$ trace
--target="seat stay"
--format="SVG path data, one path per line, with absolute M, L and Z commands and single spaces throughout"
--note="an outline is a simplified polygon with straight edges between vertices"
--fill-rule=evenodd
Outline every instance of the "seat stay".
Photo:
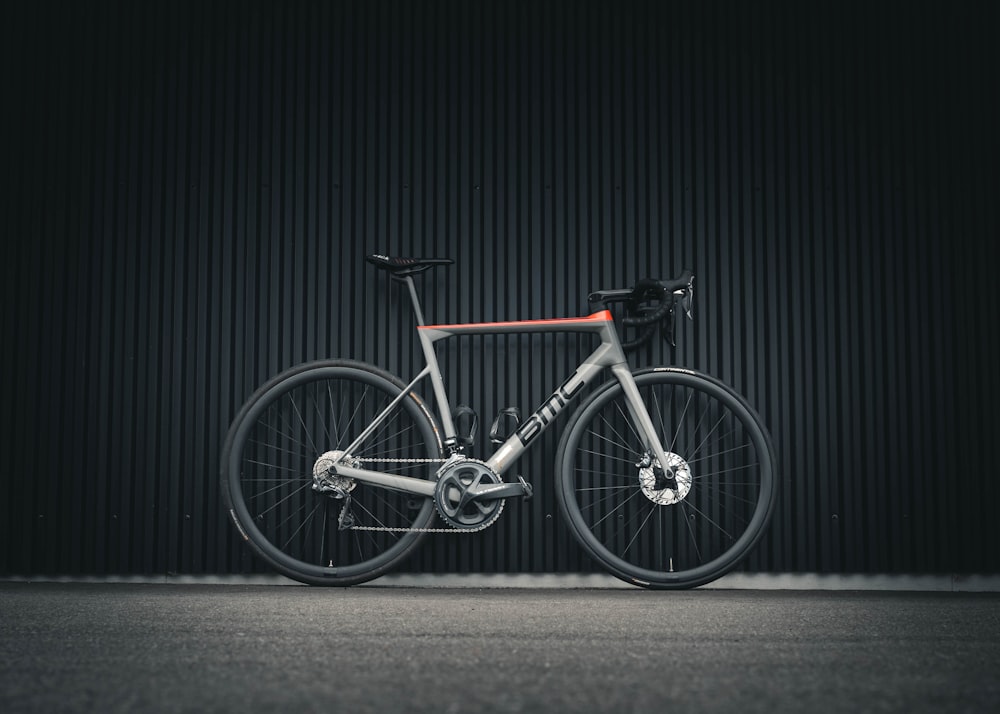
M 340 457 L 336 459 L 334 463 L 339 463 L 349 454 L 353 454 L 376 429 L 390 416 L 397 405 L 404 399 L 411 394 L 416 384 L 430 374 L 432 368 L 428 365 L 391 401 L 359 435 L 343 451 Z

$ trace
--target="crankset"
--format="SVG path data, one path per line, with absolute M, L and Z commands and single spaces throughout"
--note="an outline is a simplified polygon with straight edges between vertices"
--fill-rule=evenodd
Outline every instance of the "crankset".
M 436 485 L 434 497 L 436 507 L 443 520 L 454 528 L 461 530 L 480 530 L 492 524 L 499 516 L 506 501 L 499 494 L 491 496 L 493 485 L 498 491 L 506 490 L 499 476 L 485 463 L 475 459 L 463 458 L 443 467 Z

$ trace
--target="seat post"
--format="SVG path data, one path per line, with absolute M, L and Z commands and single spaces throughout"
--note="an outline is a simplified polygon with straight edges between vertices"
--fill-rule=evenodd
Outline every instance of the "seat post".
M 424 326 L 425 324 L 419 301 L 412 276 L 408 275 L 402 278 L 402 279 L 408 286 L 413 308 L 418 326 Z

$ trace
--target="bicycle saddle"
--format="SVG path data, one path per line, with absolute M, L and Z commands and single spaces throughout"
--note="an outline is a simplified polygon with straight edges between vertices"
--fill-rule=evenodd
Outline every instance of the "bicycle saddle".
M 383 255 L 368 255 L 365 260 L 381 269 L 389 271 L 392 275 L 402 277 L 419 273 L 439 265 L 449 265 L 455 262 L 450 259 L 441 259 L 437 258 L 427 259 L 396 257 L 391 257 Z

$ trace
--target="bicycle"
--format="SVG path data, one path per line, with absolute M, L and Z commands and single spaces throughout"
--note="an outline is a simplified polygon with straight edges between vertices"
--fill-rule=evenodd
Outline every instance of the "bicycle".
M 559 441 L 556 462 L 556 494 L 562 516 L 582 548 L 609 572 L 629 583 L 649 588 L 689 588 L 707 583 L 730 571 L 758 541 L 767 526 L 776 498 L 775 458 L 769 435 L 749 403 L 720 380 L 679 366 L 631 370 L 624 353 L 652 340 L 658 328 L 671 338 L 682 313 L 691 319 L 695 279 L 689 270 L 672 280 L 643 279 L 630 289 L 598 290 L 588 297 L 600 309 L 585 317 L 525 321 L 444 325 L 425 324 L 413 277 L 452 260 L 412 259 L 373 255 L 365 259 L 408 288 L 425 365 L 409 384 L 373 365 L 351 360 L 325 360 L 298 365 L 273 378 L 252 395 L 231 424 L 223 450 L 221 484 L 227 510 L 242 539 L 272 568 L 300 582 L 317 585 L 355 585 L 381 576 L 410 555 L 428 533 L 476 533 L 497 522 L 507 498 L 531 498 L 532 486 L 521 477 L 505 481 L 504 474 L 566 408 L 576 405 Z M 477 420 L 467 408 L 451 409 L 435 351 L 436 342 L 458 335 L 585 332 L 599 337 L 600 344 L 527 419 L 512 408 L 501 410 L 490 431 L 496 451 L 485 461 L 466 456 Z M 429 378 L 436 408 L 433 412 L 414 389 Z M 620 328 L 640 333 L 623 343 L 610 307 L 624 311 Z M 584 389 L 610 368 L 612 378 L 583 398 Z

